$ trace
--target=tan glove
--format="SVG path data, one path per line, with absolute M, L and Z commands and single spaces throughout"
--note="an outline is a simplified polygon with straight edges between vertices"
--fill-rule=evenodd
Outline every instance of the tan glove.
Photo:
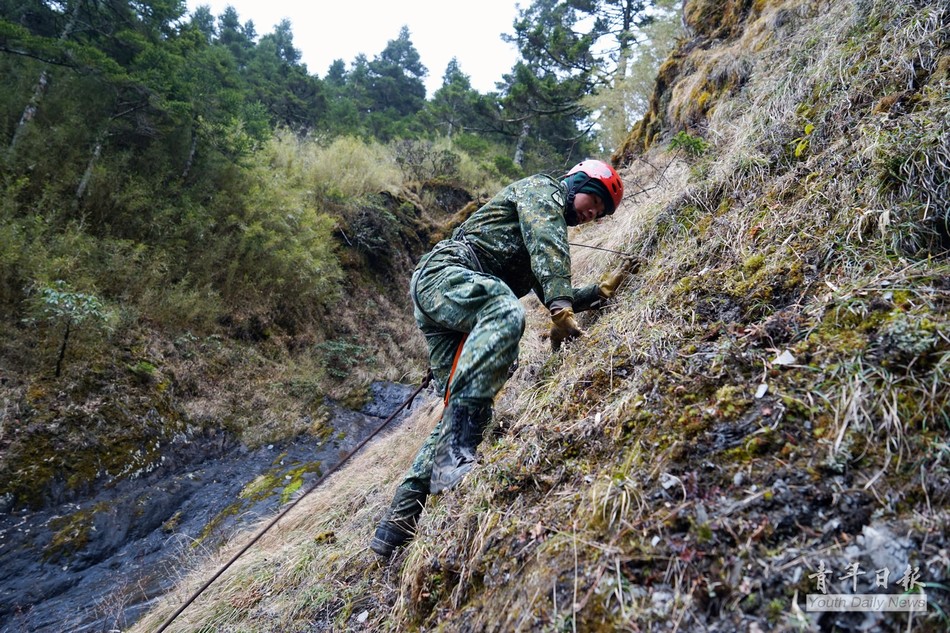
M 604 275 L 598 285 L 598 293 L 602 299 L 608 300 L 612 298 L 621 284 L 632 274 L 636 272 L 640 266 L 640 260 L 631 258 L 625 258 L 620 266 L 610 273 Z
M 572 308 L 564 308 L 557 311 L 551 311 L 552 324 L 550 332 L 550 337 L 553 351 L 558 351 L 562 343 L 582 336 L 584 333 L 578 325 Z

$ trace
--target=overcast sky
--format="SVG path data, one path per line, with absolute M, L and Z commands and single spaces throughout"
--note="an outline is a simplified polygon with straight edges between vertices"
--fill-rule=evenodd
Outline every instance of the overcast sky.
M 494 90 L 496 82 L 513 67 L 517 56 L 514 46 L 501 41 L 500 33 L 513 33 L 512 24 L 517 14 L 516 0 L 369 0 L 351 1 L 305 0 L 186 0 L 189 13 L 202 4 L 209 6 L 213 15 L 219 16 L 229 4 L 237 10 L 242 24 L 252 19 L 258 36 L 270 33 L 283 17 L 291 20 L 295 47 L 300 51 L 310 73 L 324 77 L 333 60 L 342 59 L 348 68 L 358 54 L 363 53 L 371 60 L 384 49 L 388 41 L 396 39 L 403 24 L 409 28 L 410 38 L 428 71 L 426 86 L 430 95 L 442 85 L 442 77 L 449 61 L 456 56 L 463 73 L 470 77 L 473 88 L 483 93 Z

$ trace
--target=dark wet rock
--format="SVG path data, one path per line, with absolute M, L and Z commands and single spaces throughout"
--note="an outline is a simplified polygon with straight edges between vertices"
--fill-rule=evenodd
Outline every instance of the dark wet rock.
M 164 466 L 138 478 L 102 487 L 91 495 L 35 511 L 25 508 L 0 515 L 0 633 L 25 631 L 54 633 L 112 630 L 127 627 L 145 612 L 149 602 L 172 588 L 181 575 L 182 562 L 212 552 L 230 536 L 278 510 L 287 473 L 303 473 L 301 489 L 306 489 L 367 437 L 405 402 L 413 388 L 388 382 L 371 385 L 371 401 L 357 412 L 329 402 L 336 434 L 329 442 L 307 437 L 251 450 L 226 437 L 181 439 L 167 448 Z M 249 483 L 263 476 L 272 478 L 276 485 L 247 499 L 239 496 Z M 394 423 L 406 417 L 403 411 Z

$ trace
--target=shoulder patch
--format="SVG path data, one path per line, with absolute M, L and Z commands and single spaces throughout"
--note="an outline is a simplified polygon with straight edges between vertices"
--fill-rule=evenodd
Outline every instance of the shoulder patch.
M 563 194 L 559 188 L 553 192 L 551 197 L 556 204 L 563 207 L 565 203 L 565 200 Z

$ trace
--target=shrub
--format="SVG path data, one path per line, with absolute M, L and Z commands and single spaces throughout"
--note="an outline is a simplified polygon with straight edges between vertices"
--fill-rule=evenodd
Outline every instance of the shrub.
M 700 137 L 691 135 L 685 131 L 680 131 L 671 140 L 669 146 L 671 150 L 681 149 L 689 156 L 697 157 L 705 154 L 709 146 L 707 142 Z
M 279 314 L 286 324 L 312 319 L 322 307 L 334 302 L 338 296 L 342 274 L 332 238 L 335 221 L 329 214 L 319 212 L 306 179 L 301 178 L 294 157 L 287 154 L 279 142 L 274 142 L 257 155 L 238 187 L 215 199 L 214 215 L 218 215 L 213 235 L 206 238 L 198 266 L 189 265 L 189 270 L 198 269 L 195 287 L 203 287 L 203 279 L 219 292 L 226 303 L 233 309 Z
M 315 346 L 324 368 L 330 376 L 339 379 L 345 379 L 352 368 L 361 362 L 371 360 L 368 355 L 368 350 L 357 343 L 341 339 L 326 341 Z
M 373 260 L 384 261 L 389 261 L 400 247 L 398 220 L 385 206 L 377 196 L 370 196 L 354 204 L 354 210 L 349 213 L 349 226 L 353 245 Z
M 524 176 L 523 170 L 517 166 L 511 158 L 507 156 L 495 156 L 493 160 L 493 164 L 496 170 L 504 177 L 511 179 L 517 179 Z
M 73 291 L 65 281 L 57 280 L 54 284 L 41 287 L 32 302 L 32 316 L 28 321 L 45 323 L 54 327 L 62 327 L 62 338 L 56 363 L 55 376 L 60 378 L 62 365 L 71 333 L 88 322 L 104 326 L 108 320 L 108 314 L 102 301 L 95 295 Z
M 279 132 L 266 149 L 275 167 L 281 170 L 293 185 L 335 199 L 355 198 L 384 191 L 395 192 L 400 188 L 401 176 L 389 149 L 382 144 L 364 141 L 355 137 L 339 137 L 326 144 L 314 139 L 301 139 L 287 131 Z
M 452 179 L 457 177 L 461 158 L 458 154 L 446 148 L 440 148 L 434 143 L 430 141 L 414 140 L 399 140 L 391 144 L 395 161 L 406 179 L 411 181 L 422 182 L 438 179 Z

